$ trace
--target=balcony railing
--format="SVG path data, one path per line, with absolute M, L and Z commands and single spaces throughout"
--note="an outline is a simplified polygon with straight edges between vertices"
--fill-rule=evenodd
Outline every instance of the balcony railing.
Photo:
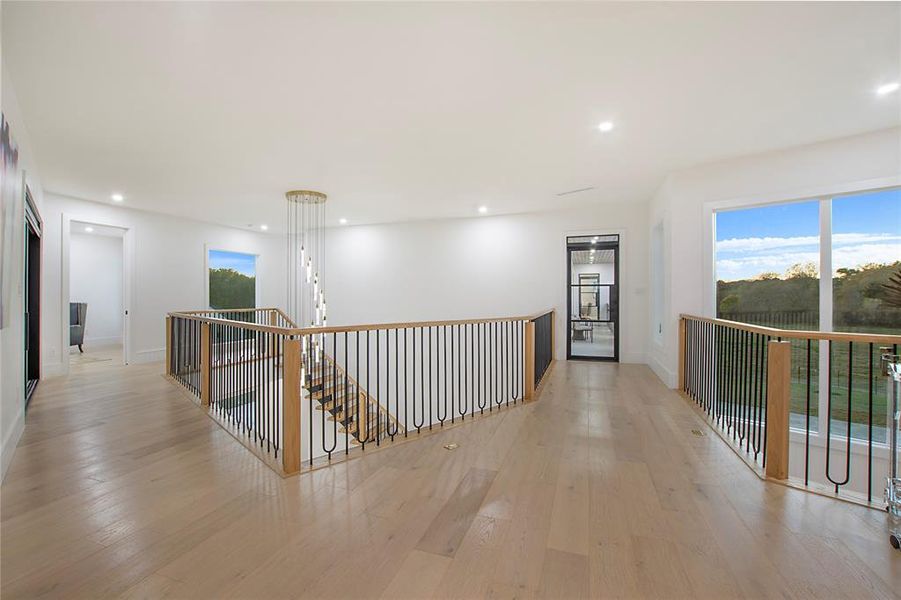
M 493 413 L 535 398 L 537 389 L 553 359 L 554 311 L 519 317 L 329 327 L 299 328 L 277 308 L 222 311 L 172 312 L 166 318 L 167 375 L 182 386 L 216 420 L 277 471 L 288 475 L 377 447 L 456 424 L 475 417 Z
M 679 331 L 679 387 L 705 414 L 709 424 L 763 477 L 821 493 L 875 506 L 889 469 L 891 455 L 888 445 L 892 424 L 890 386 L 885 375 L 884 357 L 897 357 L 901 336 L 860 333 L 840 333 L 779 329 L 724 320 L 681 315 Z M 796 325 L 799 319 L 788 319 L 790 325 Z

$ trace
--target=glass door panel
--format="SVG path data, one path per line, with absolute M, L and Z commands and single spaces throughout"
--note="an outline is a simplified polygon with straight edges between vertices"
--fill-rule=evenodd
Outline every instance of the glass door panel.
M 567 239 L 569 283 L 568 290 L 568 358 L 603 360 L 618 360 L 618 235 L 601 236 L 583 236 Z

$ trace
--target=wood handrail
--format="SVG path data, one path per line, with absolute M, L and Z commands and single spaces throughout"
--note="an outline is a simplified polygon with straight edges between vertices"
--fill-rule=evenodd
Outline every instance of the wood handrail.
M 216 323 L 233 326 L 239 326 L 244 329 L 279 334 L 286 336 L 297 336 L 318 334 L 341 333 L 394 329 L 474 324 L 531 321 L 546 314 L 553 312 L 553 308 L 530 315 L 509 317 L 435 321 L 403 322 L 326 327 L 288 328 L 213 317 L 206 317 L 195 313 L 222 312 L 227 311 L 208 311 L 170 312 L 167 316 L 210 323 Z M 268 309 L 243 309 L 244 313 L 252 310 L 274 310 L 279 312 L 290 322 L 289 318 L 277 308 Z M 242 312 L 238 310 L 234 311 L 230 310 L 226 312 Z
M 703 317 L 686 314 L 680 314 L 680 319 L 690 320 L 715 324 L 755 333 L 788 339 L 797 339 L 826 340 L 852 342 L 859 342 L 890 345 L 895 344 L 901 344 L 901 335 L 878 334 L 839 332 L 828 332 L 780 329 L 715 318 Z
M 176 311 L 174 312 L 180 315 L 199 315 L 211 313 L 230 312 L 235 313 L 258 312 L 273 311 L 273 310 L 281 312 L 279 308 L 273 307 L 262 307 L 260 308 L 225 309 L 209 309 L 185 311 Z

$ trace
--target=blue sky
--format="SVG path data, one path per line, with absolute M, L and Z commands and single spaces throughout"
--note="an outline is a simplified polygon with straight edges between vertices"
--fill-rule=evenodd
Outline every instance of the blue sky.
M 718 212 L 716 217 L 717 259 L 717 278 L 725 280 L 748 279 L 764 272 L 784 273 L 792 264 L 807 262 L 819 263 L 819 201 L 810 201 Z M 833 270 L 844 267 L 856 267 L 870 262 L 885 263 L 901 260 L 901 190 L 887 190 L 834 199 L 832 205 L 833 238 Z
M 250 276 L 255 276 L 255 255 L 217 250 L 209 250 L 209 269 L 231 268 L 242 274 Z

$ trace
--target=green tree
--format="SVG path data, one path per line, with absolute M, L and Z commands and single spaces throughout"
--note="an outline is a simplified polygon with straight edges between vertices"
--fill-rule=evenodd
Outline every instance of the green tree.
M 210 269 L 209 276 L 209 296 L 211 308 L 220 309 L 254 308 L 255 304 L 255 277 L 245 275 L 229 268 L 230 269 Z
M 738 296 L 734 294 L 730 294 L 722 299 L 719 304 L 719 310 L 721 314 L 727 314 L 735 312 L 739 309 L 740 300 Z

